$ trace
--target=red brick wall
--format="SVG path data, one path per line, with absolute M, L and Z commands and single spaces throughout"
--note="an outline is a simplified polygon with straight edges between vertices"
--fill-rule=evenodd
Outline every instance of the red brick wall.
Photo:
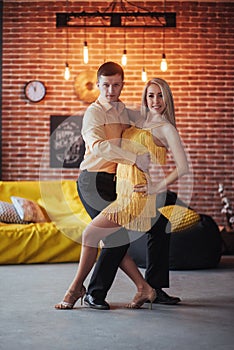
M 87 29 L 87 37 L 90 53 L 90 60 L 87 66 L 82 63 L 82 48 L 84 37 L 83 29 L 69 29 L 70 51 L 68 60 L 72 70 L 72 77 L 67 83 L 63 78 L 63 71 L 66 58 L 66 29 L 56 29 L 55 13 L 66 11 L 66 1 L 4 1 L 3 40 L 3 80 L 2 97 L 3 101 L 2 130 L 2 180 L 37 180 L 41 178 L 77 178 L 79 170 L 50 169 L 48 159 L 50 124 L 50 115 L 82 114 L 88 105 L 75 96 L 73 83 L 76 76 L 82 71 L 87 69 L 96 70 L 105 59 L 120 62 L 123 48 L 123 30 L 107 28 L 106 33 L 106 49 L 104 50 L 104 29 Z M 149 77 L 162 77 L 168 81 L 174 93 L 178 129 L 185 144 L 191 160 L 193 171 L 193 188 L 191 205 L 200 212 L 213 216 L 220 225 L 225 221 L 220 213 L 221 205 L 217 190 L 219 181 L 224 184 L 228 196 L 234 204 L 233 183 L 233 108 L 234 34 L 233 23 L 234 3 L 218 1 L 211 2 L 195 1 L 167 1 L 166 11 L 177 13 L 177 28 L 166 28 L 166 51 L 169 68 L 166 73 L 162 73 L 159 68 L 162 51 L 162 29 L 146 29 L 145 34 L 145 64 Z M 141 79 L 141 70 L 143 65 L 142 50 L 142 29 L 130 29 L 126 32 L 128 56 L 128 64 L 125 70 L 126 82 L 122 98 L 128 105 L 139 103 L 143 86 Z M 24 97 L 24 86 L 27 81 L 37 78 L 45 82 L 47 89 L 46 99 L 36 104 L 30 103 Z M 107 6 L 107 2 L 69 1 L 69 11 L 96 11 L 98 3 L 103 11 Z M 152 11 L 163 11 L 163 1 L 142 1 L 141 4 L 150 7 Z

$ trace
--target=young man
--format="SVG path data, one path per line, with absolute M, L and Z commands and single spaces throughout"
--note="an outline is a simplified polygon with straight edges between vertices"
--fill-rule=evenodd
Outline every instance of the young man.
M 119 99 L 124 83 L 124 73 L 121 66 L 113 62 L 105 62 L 97 71 L 97 85 L 100 91 L 100 95 L 96 102 L 92 103 L 85 113 L 83 120 L 82 135 L 84 139 L 86 148 L 84 159 L 80 166 L 81 171 L 77 184 L 79 195 L 84 206 L 92 219 L 106 206 L 116 199 L 115 180 L 116 167 L 118 163 L 136 164 L 141 171 L 147 171 L 149 164 L 149 155 L 145 154 L 140 156 L 133 153 L 122 150 L 120 146 L 122 133 L 129 125 L 129 120 L 136 121 L 140 113 L 129 110 Z M 85 299 L 85 304 L 96 309 L 109 310 L 109 304 L 104 300 L 112 284 L 121 261 L 129 247 L 128 232 L 122 227 L 119 231 L 108 237 L 98 259 L 90 281 Z M 148 262 L 145 276 L 147 281 L 158 292 L 154 303 L 173 304 L 180 302 L 180 298 L 168 296 L 162 289 L 169 286 L 169 246 L 170 234 L 164 233 L 168 221 L 160 215 L 152 228 L 148 233 Z

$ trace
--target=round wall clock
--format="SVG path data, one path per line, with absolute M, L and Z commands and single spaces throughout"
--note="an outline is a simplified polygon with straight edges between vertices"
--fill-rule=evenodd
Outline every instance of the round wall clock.
M 28 100 L 32 102 L 38 102 L 42 100 L 45 97 L 46 93 L 46 88 L 43 82 L 38 80 L 32 80 L 28 82 L 27 82 L 24 88 L 25 95 Z

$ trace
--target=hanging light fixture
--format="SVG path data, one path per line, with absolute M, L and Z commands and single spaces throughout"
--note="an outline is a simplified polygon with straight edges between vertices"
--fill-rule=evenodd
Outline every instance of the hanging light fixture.
M 87 64 L 89 60 L 88 45 L 86 40 L 84 41 L 83 52 L 83 60 L 85 64 Z
M 65 80 L 69 80 L 70 78 L 70 70 L 68 62 L 69 48 L 69 36 L 68 27 L 66 27 L 66 59 L 64 73 L 64 78 Z M 66 6 L 68 10 L 68 0 L 66 2 Z
M 123 53 L 121 60 L 123 66 L 126 66 L 127 62 L 127 50 L 125 49 L 124 48 Z
M 176 13 L 172 12 L 165 12 L 166 4 L 166 0 L 164 0 L 164 13 L 160 12 L 153 12 L 141 5 L 139 6 L 127 0 L 112 0 L 104 10 L 98 6 L 95 12 L 85 12 L 87 11 L 76 12 L 56 13 L 56 27 L 58 28 L 63 27 L 84 28 L 84 38 L 82 50 L 83 60 L 86 65 L 89 61 L 89 50 L 86 35 L 86 31 L 88 27 L 103 28 L 122 28 L 125 30 L 129 28 L 161 28 L 163 31 L 163 45 L 162 62 L 160 66 L 162 71 L 167 71 L 167 66 L 165 48 L 165 28 L 170 27 L 176 27 Z M 124 38 L 124 47 L 121 61 L 123 66 L 127 64 L 127 59 L 126 38 Z M 145 82 L 147 78 L 145 63 L 142 68 L 142 78 Z M 70 68 L 67 61 L 65 66 L 66 71 Z M 145 49 L 143 43 L 143 51 Z
M 143 29 L 143 38 L 142 43 L 143 59 L 143 65 L 141 77 L 143 82 L 146 82 L 147 80 L 147 73 L 145 69 L 145 29 Z
M 145 82 L 147 81 L 147 71 L 146 73 L 144 66 L 142 69 L 142 81 Z
M 162 59 L 160 64 L 160 68 L 162 72 L 166 72 L 168 68 L 166 57 L 165 50 L 165 28 L 163 28 L 163 48 Z
M 126 30 L 124 26 L 124 47 L 123 54 L 121 60 L 123 66 L 126 66 L 127 62 L 127 57 L 126 42 Z
M 104 10 L 101 2 L 97 2 L 98 4 L 94 12 L 87 12 L 84 10 L 77 12 L 64 13 L 62 12 L 56 13 L 56 28 L 67 26 L 72 27 L 83 27 L 83 21 L 85 17 L 87 20 L 86 27 L 94 27 L 98 28 L 103 27 L 110 27 L 114 28 L 119 27 L 137 28 L 141 27 L 156 28 L 162 27 L 162 21 L 164 18 L 167 27 L 176 27 L 176 13 L 172 12 L 164 12 L 166 13 L 152 11 L 142 5 L 143 1 L 134 4 L 132 1 L 124 0 L 115 0 L 111 1 L 105 1 L 108 5 Z
M 165 49 L 165 23 L 163 26 L 163 48 L 162 59 L 160 64 L 160 68 L 162 72 L 166 72 L 168 67 L 166 58 Z M 166 0 L 164 0 L 164 13 L 165 15 L 166 1 Z
M 86 18 L 84 18 L 84 32 L 85 36 L 83 48 L 83 61 L 86 65 L 88 63 L 89 59 L 88 45 L 86 37 Z
M 65 80 L 69 80 L 70 78 L 70 70 L 69 65 L 66 61 L 65 65 L 64 74 L 64 78 Z
M 168 67 L 165 53 L 162 54 L 162 59 L 160 64 L 160 68 L 162 72 L 166 72 Z
M 66 59 L 64 73 L 64 78 L 65 80 L 69 80 L 70 78 L 70 70 L 68 62 L 69 45 L 68 29 L 67 27 L 66 32 L 66 44 L 67 42 L 66 51 Z

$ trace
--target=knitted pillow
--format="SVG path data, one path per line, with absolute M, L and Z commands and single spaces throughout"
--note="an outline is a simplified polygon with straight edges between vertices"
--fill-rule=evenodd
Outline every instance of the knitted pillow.
M 200 215 L 193 210 L 187 208 L 182 206 L 176 205 L 170 205 L 158 209 L 161 214 L 163 215 L 170 221 L 171 225 L 171 231 L 174 232 L 181 231 L 193 226 L 194 225 L 200 221 Z
M 1 222 L 10 223 L 21 224 L 25 224 L 26 222 L 21 219 L 14 207 L 14 205 L 7 202 L 0 201 L 0 220 Z
M 12 195 L 11 199 L 16 210 L 21 219 L 28 222 L 47 222 L 48 220 L 47 218 L 38 204 L 31 200 L 19 197 L 13 196 Z

